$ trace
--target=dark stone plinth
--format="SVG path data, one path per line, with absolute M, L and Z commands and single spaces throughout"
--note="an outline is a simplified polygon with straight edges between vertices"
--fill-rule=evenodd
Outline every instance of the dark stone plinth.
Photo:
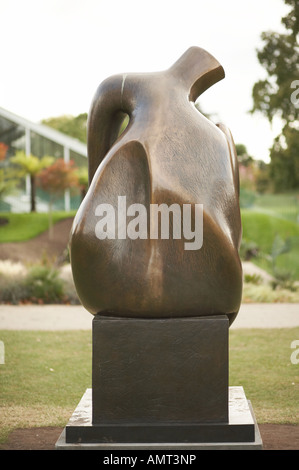
M 103 436 L 109 436 L 114 441 L 126 439 L 130 441 L 171 441 L 184 437 L 187 441 L 197 439 L 202 425 L 205 436 L 209 436 L 211 423 L 216 423 L 220 433 L 223 425 L 228 422 L 228 330 L 229 322 L 225 314 L 211 317 L 205 317 L 170 319 L 127 319 L 95 316 L 93 322 L 92 404 L 92 423 L 103 430 Z
M 242 387 L 228 387 L 228 319 L 224 316 L 182 319 L 127 319 L 95 317 L 93 321 L 93 340 L 92 389 L 87 390 L 56 445 L 57 449 L 242 449 L 254 449 L 263 448 L 253 412 Z
M 132 426 L 128 425 L 117 426 L 113 425 L 107 426 L 96 425 L 92 424 L 92 389 L 87 389 L 71 418 L 61 435 L 56 444 L 56 450 L 68 450 L 103 449 L 107 450 L 120 449 L 178 449 L 182 450 L 195 449 L 217 449 L 221 450 L 228 449 L 240 449 L 253 450 L 262 449 L 262 442 L 258 427 L 250 403 L 246 398 L 243 387 L 229 387 L 229 422 L 219 424 L 215 423 L 194 425 L 191 436 L 190 431 L 191 425 L 180 426 L 181 435 L 173 434 L 174 424 L 169 425 L 169 432 L 164 432 L 164 439 L 161 433 L 154 435 L 152 431 L 159 430 L 158 426 L 147 426 L 138 425 Z M 137 440 L 132 440 L 133 434 Z M 172 441 L 171 436 L 175 437 Z M 133 433 L 129 432 L 133 429 Z

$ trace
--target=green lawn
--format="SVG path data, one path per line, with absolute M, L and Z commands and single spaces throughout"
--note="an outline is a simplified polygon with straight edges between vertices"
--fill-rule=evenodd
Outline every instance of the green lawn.
M 8 218 L 10 222 L 5 225 L 0 225 L 0 243 L 23 241 L 33 238 L 49 228 L 49 213 L 21 213 L 23 214 L 10 213 L 4 212 L 6 213 L 0 213 L 0 218 Z M 53 212 L 52 216 L 53 218 L 53 223 L 69 217 L 74 217 L 75 211 L 68 212 L 62 211 L 60 212 Z
M 276 234 L 284 241 L 289 238 L 291 244 L 291 248 L 289 252 L 279 255 L 276 261 L 277 267 L 291 271 L 295 279 L 299 280 L 299 224 L 281 217 L 264 213 L 251 209 L 242 209 L 242 217 L 243 239 L 247 241 L 252 241 L 256 243 L 259 249 L 260 256 L 251 260 L 271 273 L 271 261 L 264 255 L 270 255 Z
M 86 389 L 91 387 L 91 331 L 53 332 L 27 331 L 0 331 L 0 339 L 5 345 L 5 363 L 0 365 L 0 425 L 1 433 L 0 438 L 3 442 L 12 429 L 22 427 L 45 426 L 64 426 L 67 422 Z M 230 330 L 230 385 L 243 386 L 247 397 L 251 402 L 258 422 L 299 424 L 299 366 L 291 363 L 290 356 L 293 351 L 290 346 L 292 341 L 299 338 L 299 328 L 292 329 L 254 330 Z
M 299 364 L 291 364 L 291 354 L 295 351 L 291 347 L 292 341 L 299 340 L 299 328 L 292 328 L 288 329 L 258 329 L 230 330 L 230 385 L 243 385 L 247 398 L 251 401 L 258 423 L 288 423 L 299 424 Z
M 299 222 L 299 193 L 285 193 L 283 194 L 268 194 L 256 195 L 254 201 L 254 208 L 265 212 L 274 215 L 296 222 Z
M 0 331 L 0 340 L 4 342 L 5 354 L 5 364 L 0 365 L 0 427 L 1 431 L 0 440 L 4 438 L 11 429 L 19 427 L 44 426 L 52 425 L 57 426 L 65 425 L 87 387 L 91 387 L 91 332 L 85 331 L 55 332 L 31 331 Z

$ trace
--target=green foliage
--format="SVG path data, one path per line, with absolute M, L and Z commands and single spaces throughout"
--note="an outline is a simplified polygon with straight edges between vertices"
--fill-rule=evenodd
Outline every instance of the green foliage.
M 53 198 L 63 194 L 66 189 L 69 189 L 71 191 L 78 189 L 78 180 L 76 172 L 73 161 L 65 162 L 64 159 L 58 159 L 48 167 L 43 170 L 39 175 L 38 183 L 44 191 L 48 191 L 50 195 L 49 204 L 49 235 L 52 239 L 53 233 L 52 208 Z
M 252 92 L 254 104 L 252 111 L 259 111 L 265 115 L 271 123 L 274 116 L 278 115 L 283 119 L 285 123 L 294 121 L 297 115 L 297 111 L 290 98 L 292 90 L 291 83 L 298 78 L 299 49 L 296 39 L 292 35 L 273 32 L 263 32 L 261 38 L 264 43 L 264 48 L 258 51 L 258 58 L 260 63 L 266 70 L 268 74 L 268 78 L 257 82 L 254 86 Z
M 299 195 L 295 192 L 289 192 L 285 193 L 273 194 L 268 193 L 262 194 L 257 194 L 254 205 L 254 209 L 258 211 L 266 213 L 269 215 L 271 215 L 292 221 L 298 223 L 299 221 Z
M 14 191 L 18 182 L 18 179 L 16 173 L 10 168 L 5 168 L 0 168 L 0 200 L 4 198 L 4 196 L 8 195 Z
M 77 187 L 78 183 L 77 175 L 74 166 L 74 162 L 71 160 L 70 162 L 66 162 L 62 159 L 57 159 L 56 161 L 42 171 L 39 175 L 38 183 L 44 190 L 49 191 L 51 195 L 59 195 L 63 193 L 66 189 L 73 189 Z
M 28 298 L 28 291 L 26 285 L 25 285 L 23 276 L 19 275 L 13 276 L 8 276 L 2 272 L 0 272 L 0 282 L 1 286 L 0 295 L 0 303 L 8 303 L 16 305 L 22 300 Z
M 0 301 L 6 303 L 18 304 L 20 302 L 29 301 L 35 303 L 60 303 L 63 299 L 63 284 L 58 275 L 58 271 L 44 266 L 35 266 L 31 268 L 26 276 L 17 278 L 13 277 L 7 277 L 2 272 L 1 277 L 1 285 L 2 285 L 0 297 Z
M 54 157 L 49 156 L 45 156 L 41 158 L 39 158 L 33 155 L 28 155 L 23 151 L 18 151 L 14 157 L 11 157 L 10 161 L 15 164 L 21 167 L 24 173 L 23 175 L 28 174 L 31 176 L 35 176 L 43 169 L 51 165 L 54 161 Z
M 290 98 L 291 90 L 291 83 L 298 78 L 299 66 L 298 26 L 299 22 L 299 4 L 297 0 L 284 0 L 286 4 L 291 7 L 288 13 L 281 21 L 287 30 L 282 34 L 273 31 L 263 32 L 261 38 L 264 44 L 262 49 L 258 50 L 257 56 L 259 61 L 266 71 L 268 76 L 265 80 L 261 80 L 256 83 L 253 88 L 253 99 L 254 103 L 252 111 L 260 111 L 271 121 L 275 115 L 279 114 L 286 124 L 295 121 L 299 113 Z
M 44 266 L 33 266 L 30 270 L 24 281 L 25 287 L 27 290 L 27 294 L 29 299 L 39 301 L 37 300 L 41 300 L 45 303 L 59 303 L 63 300 L 64 294 L 63 287 L 63 283 L 59 276 L 58 270 Z
M 120 126 L 119 132 L 118 135 L 120 136 L 124 131 L 128 125 L 129 123 L 129 116 L 128 114 L 124 114 L 124 117 Z
M 298 129 L 294 128 L 289 125 L 286 125 L 283 130 L 282 134 L 276 138 L 270 152 L 271 162 L 269 167 L 270 171 L 270 178 L 272 179 L 275 191 L 278 192 L 297 189 L 299 186 L 299 134 Z
M 75 170 L 76 172 L 78 183 L 79 188 L 81 193 L 81 201 L 83 200 L 86 194 L 88 188 L 89 180 L 88 175 L 88 171 L 87 167 L 80 167 Z
M 292 279 L 299 279 L 299 225 L 289 220 L 285 220 L 272 214 L 243 209 L 242 212 L 242 221 L 244 246 L 241 245 L 240 253 L 243 259 L 249 259 L 249 254 L 246 258 L 246 253 L 250 253 L 250 249 L 259 256 L 252 257 L 253 262 L 273 275 L 273 267 L 289 270 L 292 274 Z
M 30 175 L 30 180 L 31 202 L 31 212 L 35 212 L 36 208 L 36 197 L 35 193 L 36 189 L 36 178 L 39 173 L 45 168 L 46 168 L 52 164 L 54 160 L 54 157 L 46 156 L 39 158 L 33 155 L 28 155 L 23 151 L 18 151 L 15 156 L 10 159 L 11 162 L 15 164 L 21 168 L 23 172 L 23 176 Z
M 274 189 L 276 192 L 299 188 L 299 178 L 298 155 L 299 143 L 298 120 L 298 107 L 291 98 L 293 83 L 297 83 L 299 75 L 299 56 L 298 35 L 299 13 L 299 4 L 297 0 L 285 0 L 285 3 L 291 7 L 290 12 L 281 20 L 287 31 L 283 34 L 271 31 L 262 33 L 263 48 L 257 51 L 258 59 L 267 72 L 267 79 L 257 81 L 252 90 L 253 104 L 252 112 L 261 112 L 271 123 L 275 115 L 279 116 L 282 120 L 284 126 L 280 135 L 276 138 L 270 153 L 271 161 L 269 167 Z
M 291 247 L 291 241 L 289 237 L 285 240 L 278 234 L 276 234 L 274 238 L 274 239 L 271 251 L 271 255 L 273 266 L 275 266 L 275 263 L 278 256 L 284 253 L 286 253 L 290 251 Z
M 294 279 L 292 279 L 292 272 L 284 268 L 282 268 L 274 267 L 273 272 L 275 278 L 272 282 L 271 284 L 274 290 L 275 289 L 280 288 L 289 290 L 293 292 L 295 292 L 298 290 L 296 285 Z
M 253 159 L 248 153 L 247 149 L 245 145 L 240 143 L 235 145 L 236 151 L 238 158 L 239 163 L 240 163 L 245 166 L 249 166 L 253 161 Z
M 5 265 L 0 270 L 0 281 L 1 285 L 0 296 L 0 303 L 18 304 L 27 303 L 50 304 L 59 304 L 63 303 L 72 304 L 78 304 L 79 302 L 73 283 L 61 276 L 60 271 L 48 263 L 41 263 L 30 267 L 23 272 L 14 274 L 10 273 L 9 270 L 5 271 Z
M 15 176 L 7 166 L 3 163 L 6 157 L 6 152 L 7 154 L 8 147 L 5 143 L 1 142 L 0 143 L 0 165 L 1 163 L 0 172 L 0 200 L 4 198 L 3 197 L 12 192 L 16 185 L 17 181 L 15 178 Z
M 257 243 L 253 241 L 249 240 L 247 240 L 243 235 L 241 242 L 239 253 L 242 260 L 247 261 L 258 256 L 259 248 Z
M 77 139 L 85 144 L 87 140 L 87 113 L 82 113 L 75 117 L 73 116 L 67 115 L 56 117 L 49 118 L 42 121 L 42 123 L 63 133 Z
M 76 173 L 78 178 L 78 182 L 80 186 L 87 187 L 88 183 L 88 171 L 87 167 L 81 167 L 76 169 Z
M 247 189 L 243 187 L 241 187 L 240 190 L 239 202 L 241 208 L 247 208 L 253 206 L 254 203 L 257 195 L 256 194 L 253 190 Z
M 299 225 L 291 221 L 276 217 L 272 214 L 269 214 L 247 209 L 243 209 L 241 213 L 242 218 L 243 234 L 244 239 L 253 241 L 258 244 L 259 248 L 264 252 L 270 254 L 272 249 L 274 239 L 276 234 L 277 234 L 284 240 L 289 237 L 299 237 Z
M 244 281 L 247 283 L 249 283 L 257 285 L 261 284 L 262 280 L 261 276 L 257 274 L 253 273 L 255 274 L 245 274 L 244 277 Z
M 257 175 L 256 178 L 255 184 L 257 193 L 262 194 L 273 191 L 273 186 L 270 174 L 270 166 L 269 164 L 259 160 L 258 164 L 259 170 Z
M 299 294 L 298 290 L 291 290 L 287 287 L 286 289 L 282 284 L 273 284 L 273 285 L 265 283 L 258 284 L 251 282 L 244 282 L 243 286 L 242 301 L 244 303 L 299 303 Z

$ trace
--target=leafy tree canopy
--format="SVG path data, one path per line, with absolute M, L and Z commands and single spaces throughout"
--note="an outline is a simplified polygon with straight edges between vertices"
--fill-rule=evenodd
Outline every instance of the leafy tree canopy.
M 258 60 L 268 73 L 266 79 L 257 81 L 254 85 L 252 90 L 253 104 L 252 113 L 260 111 L 272 123 L 274 116 L 280 117 L 283 124 L 281 135 L 277 136 L 270 151 L 270 175 L 276 192 L 299 189 L 299 171 L 298 167 L 299 151 L 299 125 L 298 116 L 299 102 L 298 98 L 299 92 L 299 47 L 298 43 L 299 25 L 299 0 L 284 0 L 286 5 L 290 7 L 288 14 L 280 20 L 285 27 L 285 32 L 281 33 L 270 31 L 262 33 L 263 48 L 257 51 Z
M 87 139 L 86 133 L 87 129 L 87 113 L 82 113 L 75 117 L 70 115 L 65 115 L 57 117 L 53 117 L 43 120 L 41 123 L 55 129 L 63 133 L 79 140 L 84 143 L 86 143 Z
M 261 36 L 263 43 L 263 48 L 257 51 L 258 60 L 265 69 L 268 77 L 264 80 L 259 80 L 253 87 L 252 93 L 253 99 L 253 105 L 252 112 L 259 111 L 262 113 L 272 122 L 274 116 L 279 115 L 285 124 L 292 122 L 298 117 L 298 110 L 291 99 L 292 89 L 292 83 L 299 78 L 299 48 L 298 43 L 299 21 L 299 4 L 298 0 L 285 0 L 285 3 L 291 7 L 289 13 L 281 21 L 286 26 L 286 31 L 283 35 L 273 31 L 263 32 Z

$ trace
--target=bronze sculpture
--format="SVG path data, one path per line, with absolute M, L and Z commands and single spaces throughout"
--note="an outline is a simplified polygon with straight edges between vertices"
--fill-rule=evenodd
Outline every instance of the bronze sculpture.
M 74 220 L 70 243 L 70 252 L 74 281 L 83 306 L 94 315 L 92 322 L 92 389 L 87 389 L 65 429 L 65 446 L 84 446 L 102 449 L 123 448 L 134 449 L 144 443 L 149 448 L 227 448 L 260 447 L 254 419 L 242 387 L 229 387 L 228 354 L 229 327 L 239 311 L 242 291 L 242 270 L 238 252 L 241 236 L 238 165 L 232 136 L 226 126 L 213 124 L 196 109 L 194 103 L 198 96 L 224 76 L 223 68 L 209 53 L 197 47 L 192 47 L 167 71 L 148 74 L 123 74 L 108 78 L 99 87 L 90 110 L 88 126 L 88 153 L 90 186 Z M 124 131 L 120 132 L 121 123 L 127 114 L 130 121 Z
M 90 109 L 88 131 L 89 190 L 75 217 L 70 242 L 70 253 L 74 280 L 80 300 L 89 312 L 109 317 L 158 318 L 196 317 L 226 314 L 231 324 L 237 314 L 241 303 L 242 285 L 242 270 L 238 252 L 241 236 L 238 164 L 233 140 L 229 130 L 223 125 L 215 125 L 196 109 L 194 102 L 208 88 L 224 77 L 223 69 L 216 59 L 200 47 L 190 47 L 172 67 L 165 71 L 146 74 L 121 74 L 108 78 L 99 86 Z M 152 237 L 150 216 L 152 208 L 163 204 L 169 208 L 174 204 L 183 210 L 184 205 L 201 205 L 203 226 L 202 244 L 196 249 L 186 249 L 186 239 L 173 236 L 167 239 Z M 146 233 L 139 231 L 135 220 L 136 238 L 129 238 L 124 224 L 133 219 L 133 211 L 124 218 L 119 205 L 125 203 L 124 210 L 131 206 L 146 208 Z M 96 225 L 105 213 L 106 236 L 96 237 Z M 106 204 L 110 204 L 114 209 L 115 218 L 112 222 L 113 234 L 109 237 L 109 219 Z M 130 121 L 123 133 L 119 135 L 120 126 L 126 113 Z M 196 221 L 196 212 L 191 210 L 193 228 Z M 170 228 L 174 228 L 174 219 L 169 218 Z M 104 209 L 97 214 L 97 207 L 102 204 Z

